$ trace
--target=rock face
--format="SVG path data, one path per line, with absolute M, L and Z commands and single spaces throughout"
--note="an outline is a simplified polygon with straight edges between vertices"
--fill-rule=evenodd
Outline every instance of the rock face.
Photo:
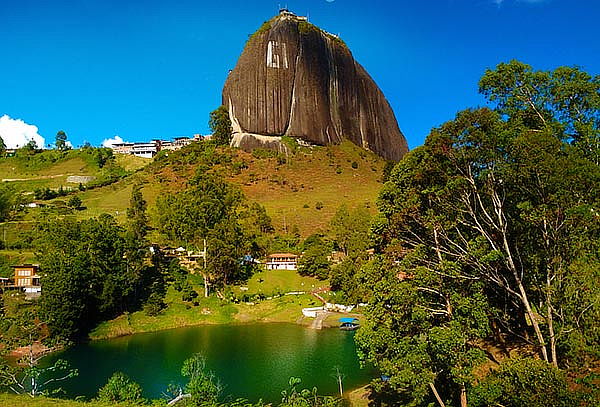
M 267 22 L 249 39 L 235 68 L 228 76 L 222 94 L 223 104 L 228 108 L 234 132 L 233 142 L 252 146 L 248 139 L 257 136 L 289 136 L 319 145 L 336 144 L 345 138 L 390 160 L 399 160 L 408 150 L 406 141 L 399 128 L 392 109 L 381 91 L 362 66 L 356 62 L 347 46 L 338 38 L 317 28 L 303 19 L 283 9 L 279 15 Z

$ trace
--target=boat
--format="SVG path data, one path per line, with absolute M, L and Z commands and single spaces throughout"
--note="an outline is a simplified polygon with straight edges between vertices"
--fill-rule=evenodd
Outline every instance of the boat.
M 359 328 L 361 326 L 360 325 L 357 318 L 339 318 L 340 323 L 341 321 L 340 330 L 349 331 L 353 331 Z

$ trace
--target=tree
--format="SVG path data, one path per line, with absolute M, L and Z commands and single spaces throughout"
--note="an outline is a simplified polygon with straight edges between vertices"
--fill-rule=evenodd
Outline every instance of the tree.
M 200 171 L 191 181 L 187 189 L 178 193 L 161 197 L 157 201 L 159 230 L 167 238 L 179 245 L 191 246 L 198 251 L 204 249 L 204 240 L 208 239 L 208 268 L 199 267 L 197 271 L 203 274 L 205 286 L 205 296 L 208 296 L 208 289 L 213 280 L 220 284 L 226 284 L 239 270 L 241 258 L 247 242 L 244 238 L 237 220 L 237 211 L 243 199 L 243 195 L 239 189 L 232 186 L 216 175 Z
M 208 239 L 207 256 L 207 271 L 213 282 L 220 286 L 229 284 L 233 281 L 243 279 L 241 265 L 242 259 L 245 253 L 246 245 L 243 232 L 235 217 L 227 217 L 217 224 L 209 233 Z
M 579 397 L 568 389 L 568 384 L 566 376 L 563 372 L 543 361 L 527 358 L 523 359 L 510 359 L 502 363 L 498 370 L 494 371 L 473 389 L 472 406 L 481 407 L 499 405 L 509 407 L 527 406 L 532 407 L 544 407 L 549 406 L 566 407 L 582 405 Z
M 62 151 L 66 150 L 68 147 L 66 142 L 67 138 L 67 136 L 65 132 L 61 130 L 57 132 L 55 140 L 55 146 L 57 150 Z
M 365 257 L 366 251 L 370 246 L 369 232 L 370 230 L 370 215 L 366 209 L 359 207 L 351 211 L 349 211 L 346 205 L 342 204 L 338 209 L 331 221 L 330 226 L 336 242 L 341 251 L 346 255 L 354 259 L 359 256 Z
M 27 152 L 33 152 L 38 149 L 38 147 L 36 142 L 34 139 L 30 139 L 21 149 Z
M 6 145 L 2 137 L 0 135 L 0 153 L 4 153 L 6 149 Z
M 69 200 L 67 204 L 70 208 L 77 209 L 79 209 L 81 206 L 82 202 L 80 198 L 76 195 L 73 195 Z
M 29 359 L 25 360 L 25 367 L 9 365 L 3 358 L 0 362 L 0 385 L 4 386 L 17 394 L 27 394 L 32 397 L 56 394 L 60 392 L 60 388 L 50 389 L 51 385 L 58 383 L 78 375 L 77 369 L 70 369 L 68 362 L 60 359 L 50 366 L 43 368 L 37 366 L 37 360 Z
M 121 372 L 117 372 L 112 375 L 104 386 L 98 391 L 98 400 L 107 403 L 121 402 L 138 403 L 143 404 L 144 400 L 142 397 L 142 389 L 139 384 L 131 380 L 128 376 Z
M 181 374 L 190 380 L 185 387 L 185 391 L 190 395 L 190 401 L 192 405 L 196 406 L 215 404 L 222 390 L 222 386 L 212 373 L 206 369 L 206 359 L 200 354 L 196 354 L 185 361 L 182 367 Z
M 8 186 L 4 185 L 0 185 L 0 223 L 8 219 L 13 208 L 15 197 L 14 191 Z
M 550 127 L 557 136 L 564 138 L 571 138 L 580 151 L 596 164 L 600 164 L 600 75 L 594 77 L 576 67 L 560 67 L 552 71 L 534 71 L 531 66 L 512 59 L 509 63 L 501 63 L 494 69 L 488 69 L 479 82 L 480 92 L 491 102 L 495 104 L 498 112 L 509 117 L 512 122 L 520 123 L 532 129 L 539 130 Z
M 600 348 L 598 337 L 590 327 L 599 312 L 595 287 L 588 292 L 573 296 L 573 280 L 590 281 L 597 275 L 598 265 L 600 172 L 593 155 L 583 151 L 579 135 L 570 134 L 581 123 L 565 116 L 555 83 L 549 80 L 557 74 L 535 73 L 523 64 L 514 62 L 487 72 L 480 84 L 484 93 L 498 104 L 496 112 L 486 109 L 467 110 L 459 113 L 454 120 L 432 130 L 424 145 L 410 152 L 394 169 L 382 191 L 378 203 L 382 216 L 374 222 L 375 242 L 380 255 L 363 273 L 363 284 L 372 289 L 366 320 L 356 337 L 362 357 L 375 363 L 389 379 L 374 381 L 375 395 L 393 404 L 425 405 L 438 399 L 454 399 L 466 406 L 468 392 L 475 384 L 473 370 L 485 359 L 481 342 L 490 340 L 491 335 L 535 347 L 542 359 L 556 367 L 575 357 L 567 351 L 570 341 L 578 343 L 579 357 L 596 353 Z M 597 116 L 598 110 L 589 109 L 582 121 L 591 125 L 585 118 Z
M 41 223 L 38 227 L 38 239 L 36 243 L 42 274 L 41 283 L 44 288 L 44 293 L 40 302 L 42 316 L 49 326 L 51 334 L 56 338 L 75 339 L 83 335 L 100 320 L 113 317 L 117 314 L 131 308 L 137 303 L 135 286 L 129 279 L 125 255 L 125 232 L 110 215 L 102 215 L 98 218 L 78 222 L 69 219 L 51 220 Z
M 211 128 L 213 140 L 219 145 L 229 145 L 232 137 L 232 127 L 227 108 L 225 106 L 221 106 L 217 108 L 217 109 L 210 113 L 209 126 Z
M 328 278 L 331 264 L 327 257 L 331 254 L 331 249 L 330 245 L 326 243 L 317 235 L 312 235 L 307 238 L 304 243 L 304 252 L 298 263 L 298 272 L 300 275 L 313 276 L 323 280 Z

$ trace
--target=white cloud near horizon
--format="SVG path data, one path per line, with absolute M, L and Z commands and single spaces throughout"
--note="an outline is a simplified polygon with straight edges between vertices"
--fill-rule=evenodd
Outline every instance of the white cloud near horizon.
M 109 148 L 114 144 L 119 144 L 124 142 L 122 138 L 119 136 L 117 135 L 112 138 L 104 139 L 101 146 Z
M 35 141 L 38 148 L 44 148 L 45 144 L 45 139 L 37 132 L 39 131 L 37 126 L 26 123 L 20 119 L 13 119 L 9 116 L 5 114 L 0 119 L 0 136 L 3 140 L 7 148 L 12 149 L 23 147 L 25 145 L 31 140 Z

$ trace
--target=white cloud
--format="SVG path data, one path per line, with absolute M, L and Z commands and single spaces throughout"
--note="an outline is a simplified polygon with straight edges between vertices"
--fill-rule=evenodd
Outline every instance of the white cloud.
M 117 135 L 112 138 L 106 139 L 102 142 L 102 146 L 105 147 L 110 148 L 113 144 L 117 144 L 122 143 L 124 142 L 122 138 L 119 136 Z
M 27 144 L 30 140 L 34 140 L 39 148 L 44 148 L 45 144 L 45 140 L 38 132 L 38 126 L 28 124 L 20 119 L 13 119 L 5 114 L 0 119 L 0 136 L 4 141 L 8 149 L 19 148 Z

